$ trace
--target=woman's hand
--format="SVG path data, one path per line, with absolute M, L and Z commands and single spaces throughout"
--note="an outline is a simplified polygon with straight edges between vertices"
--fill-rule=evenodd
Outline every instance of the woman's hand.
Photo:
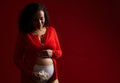
M 52 57 L 53 53 L 54 52 L 50 49 L 47 49 L 46 51 L 48 56 L 51 57 Z
M 40 57 L 47 58 L 51 58 L 53 54 L 53 51 L 50 49 L 46 49 L 48 50 L 43 50 L 38 53 L 39 58 Z

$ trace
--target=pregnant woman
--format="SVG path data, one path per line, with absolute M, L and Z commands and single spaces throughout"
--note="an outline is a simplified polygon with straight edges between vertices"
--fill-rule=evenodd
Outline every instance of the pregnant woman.
M 62 56 L 62 52 L 56 31 L 54 27 L 48 25 L 48 15 L 46 9 L 43 5 L 36 3 L 30 3 L 32 4 L 28 4 L 22 11 L 20 15 L 19 22 L 19 32 L 18 37 L 16 42 L 14 58 L 14 62 L 16 65 L 21 71 L 21 83 L 59 83 L 58 79 L 58 75 L 56 59 Z

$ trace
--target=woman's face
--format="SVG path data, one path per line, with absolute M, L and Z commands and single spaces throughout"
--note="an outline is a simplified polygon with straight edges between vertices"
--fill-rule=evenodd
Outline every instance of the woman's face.
M 34 28 L 39 29 L 42 27 L 44 27 L 45 20 L 44 11 L 40 10 L 41 11 L 36 12 L 32 20 L 32 24 Z

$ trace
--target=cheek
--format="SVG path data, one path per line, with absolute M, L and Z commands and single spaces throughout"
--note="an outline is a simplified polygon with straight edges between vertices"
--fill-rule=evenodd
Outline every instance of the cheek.
M 42 20 L 41 23 L 44 24 L 45 22 L 45 20 Z

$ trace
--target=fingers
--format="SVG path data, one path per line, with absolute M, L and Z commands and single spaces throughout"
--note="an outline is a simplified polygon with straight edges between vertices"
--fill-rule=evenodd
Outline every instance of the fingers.
M 54 52 L 50 49 L 48 49 L 46 50 L 49 57 L 52 57 L 53 53 Z
M 49 57 L 47 58 L 52 57 L 53 53 L 54 52 L 50 49 L 46 49 L 48 50 L 44 50 L 42 51 L 43 55 L 42 53 L 43 57 Z
M 37 55 L 40 57 L 47 58 L 51 58 L 53 54 L 53 51 L 50 49 L 46 49 L 48 50 L 43 50 L 38 53 Z

